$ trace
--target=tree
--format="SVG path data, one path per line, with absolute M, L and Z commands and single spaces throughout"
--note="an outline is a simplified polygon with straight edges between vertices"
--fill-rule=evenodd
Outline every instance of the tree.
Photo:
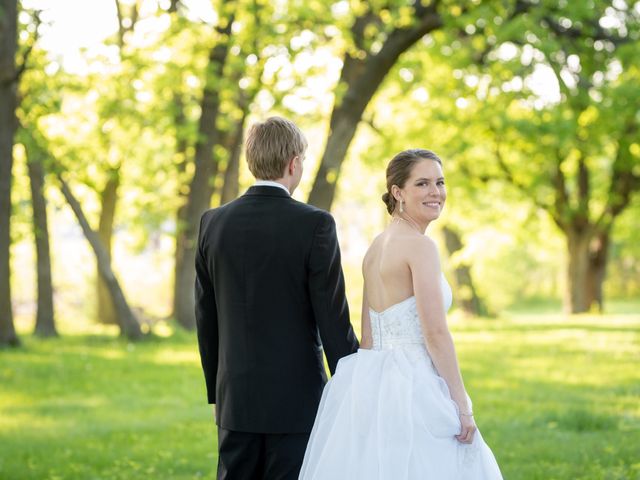
M 353 43 L 344 53 L 342 70 L 336 90 L 334 107 L 331 116 L 326 146 L 308 199 L 309 203 L 328 210 L 333 202 L 341 166 L 365 109 L 389 72 L 402 54 L 428 33 L 442 27 L 442 18 L 438 11 L 438 0 L 433 0 L 427 7 L 420 1 L 414 1 L 411 7 L 407 7 L 404 2 L 393 2 L 378 9 L 373 2 L 353 2 L 355 17 L 349 30 Z
M 99 192 L 101 209 L 97 233 L 108 257 L 111 262 L 114 225 L 119 195 L 119 189 L 121 182 L 120 171 L 123 158 L 118 163 L 107 167 L 105 183 Z M 139 6 L 137 1 L 127 7 L 119 0 L 114 0 L 117 16 L 118 30 L 116 34 L 116 42 L 121 62 L 124 62 L 124 51 L 127 46 L 126 37 L 128 33 L 133 32 L 139 16 Z M 97 258 L 96 265 L 96 316 L 102 324 L 113 324 L 117 323 L 116 313 L 110 291 L 100 272 L 101 267 Z M 123 83 L 116 90 L 116 94 L 131 89 L 130 71 L 124 68 L 121 75 L 112 81 Z M 105 134 L 100 136 L 108 153 L 111 149 L 109 135 Z M 120 102 L 123 98 L 113 98 L 111 102 Z M 109 102 L 105 102 L 107 105 L 105 109 L 109 109 Z
M 99 194 L 101 208 L 97 233 L 100 240 L 105 249 L 105 253 L 111 262 L 114 225 L 118 200 L 118 191 L 120 184 L 120 171 L 121 165 L 116 165 L 107 171 L 107 180 Z M 97 300 L 96 309 L 96 316 L 101 323 L 108 324 L 113 324 L 117 323 L 115 310 L 109 290 L 100 272 L 100 267 L 96 258 L 96 296 Z
M 330 209 L 334 199 L 341 167 L 359 124 L 367 107 L 390 71 L 395 66 L 402 55 L 424 39 L 423 46 L 432 44 L 434 35 L 441 32 L 439 48 L 451 49 L 451 45 L 459 44 L 459 37 L 483 37 L 483 29 L 475 29 L 470 33 L 464 30 L 465 23 L 470 18 L 486 24 L 486 18 L 497 19 L 506 26 L 534 7 L 536 3 L 519 0 L 502 3 L 473 3 L 464 6 L 439 0 L 427 2 L 417 0 L 408 5 L 403 0 L 383 3 L 355 0 L 350 2 L 354 17 L 349 30 L 349 37 L 344 54 L 340 79 L 336 87 L 326 146 L 308 199 L 310 203 L 325 209 Z
M 138 26 L 138 20 L 152 24 L 157 13 L 148 9 L 143 10 L 143 16 L 138 13 L 139 2 L 117 2 L 114 14 L 117 18 L 118 31 L 104 42 L 109 48 L 89 49 L 82 54 L 89 68 L 79 73 L 65 71 L 64 67 L 49 56 L 40 66 L 44 72 L 28 85 L 29 89 L 40 88 L 46 93 L 36 98 L 57 96 L 58 105 L 42 102 L 51 108 L 44 108 L 31 102 L 28 108 L 31 112 L 37 106 L 38 113 L 27 123 L 30 129 L 40 126 L 44 147 L 66 173 L 66 182 L 89 188 L 78 188 L 75 192 L 90 225 L 94 225 L 107 255 L 111 259 L 114 233 L 125 228 L 136 249 L 146 248 L 149 234 L 158 230 L 174 207 L 170 137 L 165 133 L 166 111 L 158 105 L 153 83 L 163 66 L 156 59 L 157 45 L 149 46 L 149 41 L 162 34 L 162 28 L 146 31 Z M 99 262 L 96 257 L 96 317 L 103 323 L 118 324 L 110 290 L 103 279 Z M 120 201 L 124 195 L 128 199 L 125 205 Z M 118 263 L 110 261 L 113 269 Z
M 44 193 L 45 177 L 44 160 L 33 148 L 27 147 L 27 163 L 32 197 L 33 219 L 34 234 L 36 249 L 37 277 L 37 307 L 35 327 L 34 333 L 38 336 L 45 337 L 57 336 L 54 314 L 53 296 L 48 223 L 47 218 L 46 199 Z
M 198 228 L 201 214 L 218 200 L 222 203 L 235 198 L 239 190 L 238 175 L 245 123 L 258 93 L 267 90 L 263 76 L 264 67 L 269 58 L 293 56 L 288 41 L 299 31 L 293 19 L 299 19 L 303 26 L 314 25 L 314 15 L 303 6 L 299 10 L 283 3 L 281 10 L 268 3 L 254 0 L 244 2 L 227 0 L 220 3 L 218 24 L 214 28 L 216 42 L 208 52 L 206 70 L 199 75 L 203 78 L 200 99 L 200 114 L 195 122 L 197 132 L 191 142 L 185 131 L 189 121 L 182 112 L 187 109 L 184 95 L 178 94 L 173 97 L 176 131 L 176 151 L 181 173 L 193 170 L 192 175 L 185 175 L 184 183 L 188 185 L 181 196 L 184 203 L 178 209 L 177 219 L 173 316 L 179 324 L 188 329 L 195 327 L 193 286 L 195 282 L 194 262 Z M 177 15 L 175 23 L 183 23 L 184 19 Z M 193 157 L 186 154 L 193 147 Z
M 484 191 L 498 189 L 501 195 L 519 194 L 518 202 L 525 201 L 549 216 L 566 242 L 566 310 L 573 312 L 587 311 L 595 303 L 602 309 L 602 286 L 614 222 L 632 202 L 634 193 L 640 189 L 640 149 L 637 145 L 638 119 L 637 114 L 639 65 L 635 54 L 640 37 L 639 7 L 621 2 L 597 1 L 588 5 L 583 3 L 549 4 L 515 2 L 512 13 L 499 14 L 500 22 L 486 20 L 495 16 L 480 12 L 494 7 L 484 4 L 457 19 L 457 29 L 448 32 L 440 30 L 429 51 L 434 61 L 429 79 L 416 75 L 415 83 L 424 82 L 422 94 L 431 98 L 428 103 L 431 111 L 408 130 L 415 135 L 436 129 L 450 142 L 437 142 L 467 177 L 481 180 Z M 556 83 L 557 92 L 547 87 Z M 414 76 L 415 68 L 405 75 Z M 542 77 L 547 88 L 541 88 Z
M 469 255 L 466 242 L 474 237 L 479 238 L 488 227 L 496 228 L 510 212 L 502 211 L 501 202 L 496 205 L 487 194 L 487 175 L 478 175 L 472 163 L 483 144 L 485 138 L 475 136 L 481 128 L 475 120 L 478 111 L 466 107 L 464 96 L 469 88 L 460 82 L 464 68 L 477 63 L 476 59 L 486 54 L 486 49 L 495 46 L 495 28 L 518 28 L 518 19 L 539 7 L 525 2 L 516 1 L 500 4 L 482 4 L 467 11 L 457 6 L 442 7 L 443 27 L 434 31 L 400 57 L 369 106 L 362 122 L 361 136 L 374 135 L 373 139 L 359 143 L 370 143 L 370 147 L 358 152 L 358 157 L 378 170 L 400 150 L 417 147 L 434 149 L 444 161 L 445 175 L 452 180 L 448 188 L 451 194 L 443 219 L 436 224 L 436 231 L 442 231 L 449 256 L 447 266 L 451 268 L 456 284 L 456 298 L 463 309 L 474 314 L 486 314 L 499 308 L 512 294 L 511 290 L 495 302 L 493 292 L 485 287 L 486 282 L 474 282 L 481 257 Z M 491 185 L 492 196 L 499 192 L 500 199 L 517 202 L 517 210 L 528 211 L 520 198 L 502 185 Z M 510 227 L 509 234 L 517 233 L 518 227 Z
M 470 315 L 485 316 L 489 313 L 484 301 L 480 297 L 475 286 L 472 275 L 470 265 L 462 262 L 457 262 L 454 267 L 455 280 L 456 286 L 456 298 L 462 310 Z M 448 251 L 450 257 L 461 251 L 464 245 L 460 234 L 450 225 L 445 225 L 442 230 L 444 235 L 445 245 Z
M 106 59 L 98 55 L 93 57 L 94 65 L 100 62 L 115 75 L 103 75 L 103 68 L 94 74 L 69 76 L 67 72 L 44 68 L 47 61 L 42 51 L 37 50 L 40 68 L 31 68 L 24 90 L 24 98 L 20 109 L 23 128 L 22 139 L 30 159 L 37 159 L 58 177 L 62 192 L 75 214 L 96 256 L 98 276 L 106 290 L 109 305 L 113 307 L 114 320 L 124 336 L 134 340 L 142 337 L 142 330 L 129 305 L 111 265 L 110 246 L 114 222 L 117 188 L 124 177 L 120 174 L 124 159 L 133 159 L 130 163 L 138 167 L 132 181 L 136 187 L 152 185 L 157 199 L 161 198 L 162 188 L 158 186 L 154 176 L 158 171 L 156 159 L 167 159 L 156 152 L 163 150 L 163 145 L 148 135 L 153 130 L 145 120 L 146 111 L 134 101 L 133 85 L 138 85 L 131 70 L 141 70 L 137 61 Z M 100 240 L 100 233 L 90 227 L 90 220 L 69 186 L 69 175 L 102 194 L 101 210 L 98 222 L 104 240 Z M 150 216 L 148 207 L 142 214 L 133 213 L 133 217 L 143 224 Z M 129 201 L 130 210 L 142 211 L 134 201 Z M 137 18 L 136 8 L 132 6 L 131 18 Z M 119 38 L 119 53 L 125 39 Z M 131 194 L 136 189 L 127 183 Z M 51 128 L 62 124 L 65 129 Z M 101 183 L 108 187 L 100 188 Z
M 14 135 L 16 128 L 15 110 L 17 102 L 16 92 L 21 69 L 16 66 L 17 40 L 17 17 L 18 9 L 17 0 L 0 0 L 0 7 L 0 345 L 18 345 L 19 341 L 15 331 L 11 302 L 10 276 L 10 247 L 11 241 L 10 232 L 12 172 Z
M 181 211 L 183 217 L 178 219 L 181 223 L 178 230 L 176 242 L 176 260 L 174 288 L 174 316 L 180 325 L 189 329 L 195 328 L 193 287 L 195 281 L 195 273 L 194 269 L 197 233 L 200 217 L 210 205 L 213 188 L 213 180 L 217 173 L 218 163 L 214 156 L 214 147 L 220 143 L 220 132 L 217 126 L 218 117 L 220 110 L 220 98 L 223 73 L 230 47 L 232 29 L 235 19 L 237 4 L 230 0 L 224 0 L 221 4 L 220 19 L 215 29 L 217 42 L 210 50 L 200 105 L 201 112 L 198 124 L 198 131 L 193 162 L 195 170 L 190 181 L 185 205 Z
M 71 190 L 59 171 L 57 176 L 61 186 L 61 190 L 65 198 L 72 209 L 81 227 L 95 254 L 98 261 L 99 272 L 107 287 L 112 298 L 118 324 L 120 328 L 121 334 L 131 340 L 139 340 L 143 335 L 141 328 L 127 301 L 118 281 L 111 267 L 110 258 L 98 235 L 90 226 L 80 204 L 73 194 Z
M 44 64 L 43 53 L 37 49 L 41 22 L 39 11 L 23 11 L 26 18 L 23 30 L 30 33 L 24 42 L 28 53 L 25 57 L 25 63 L 28 57 L 29 65 L 25 64 L 21 78 L 17 113 L 19 128 L 16 140 L 23 145 L 26 155 L 31 197 L 33 230 L 36 255 L 37 287 L 37 305 L 34 334 L 41 337 L 57 336 L 54 311 L 52 273 L 47 214 L 47 202 L 45 196 L 45 187 L 46 157 L 40 144 L 43 140 L 37 130 L 30 130 L 24 126 L 36 123 L 39 116 L 55 107 L 59 100 L 56 94 L 51 95 L 51 90 L 45 79 L 47 75 L 42 71 Z
M 507 66 L 532 75 L 542 64 L 555 79 L 559 88 L 559 97 L 545 103 L 540 100 L 527 107 L 526 95 L 531 95 L 526 86 L 502 98 L 501 114 L 495 115 L 496 102 L 487 102 L 493 112 L 493 120 L 489 123 L 495 144 L 494 159 L 502 176 L 520 190 L 540 208 L 547 212 L 565 238 L 567 251 L 565 307 L 568 312 L 577 313 L 588 311 L 594 303 L 602 309 L 602 283 L 604 279 L 611 233 L 616 218 L 629 206 L 634 192 L 640 191 L 640 150 L 637 146 L 639 123 L 636 106 L 640 101 L 637 85 L 640 80 L 640 64 L 634 54 L 640 43 L 640 23 L 637 8 L 601 0 L 588 8 L 583 5 L 568 6 L 564 9 L 550 8 L 524 20 L 521 30 L 508 33 L 510 48 L 529 53 L 533 59 L 529 65 L 517 65 L 521 58 L 516 58 Z M 495 71 L 501 67 L 489 61 Z M 498 82 L 507 80 L 503 74 Z

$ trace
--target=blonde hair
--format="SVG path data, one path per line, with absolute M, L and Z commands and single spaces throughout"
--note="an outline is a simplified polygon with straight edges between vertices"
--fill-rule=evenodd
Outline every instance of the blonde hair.
M 250 127 L 246 142 L 246 157 L 249 169 L 255 178 L 265 180 L 275 180 L 283 177 L 288 163 L 293 157 L 303 155 L 307 147 L 307 142 L 302 132 L 293 122 L 281 117 L 273 116 L 262 122 L 257 122 Z

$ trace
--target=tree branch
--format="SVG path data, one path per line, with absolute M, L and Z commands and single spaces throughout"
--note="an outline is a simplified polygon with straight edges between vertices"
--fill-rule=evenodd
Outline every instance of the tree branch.
M 171 0 L 170 5 L 168 11 L 169 13 L 173 13 L 177 12 L 180 6 L 181 2 L 181 0 Z
M 125 26 L 124 23 L 125 18 L 120 0 L 114 0 L 116 8 L 117 17 L 118 23 L 118 43 L 121 51 L 123 49 L 125 44 L 124 37 L 127 32 L 133 31 L 139 15 L 138 5 L 137 1 L 133 5 L 130 10 L 130 14 L 127 19 L 131 22 L 129 26 Z
M 118 281 L 112 269 L 110 258 L 96 231 L 91 228 L 79 202 L 75 197 L 63 177 L 61 171 L 58 171 L 57 178 L 60 183 L 63 195 L 72 209 L 81 227 L 86 238 L 90 244 L 96 256 L 99 267 L 99 272 L 109 289 L 110 294 L 116 308 L 118 321 L 122 334 L 133 340 L 137 340 L 144 337 L 138 322 L 130 308 Z
M 123 15 L 121 7 L 119 0 L 114 0 L 116 8 L 117 17 L 118 23 L 118 41 L 120 50 L 122 51 L 124 44 L 124 36 L 126 32 L 123 22 Z
M 498 140 L 497 132 L 494 131 L 494 135 L 496 139 L 494 151 L 495 156 L 498 166 L 506 179 L 514 186 L 532 200 L 537 207 L 550 213 L 555 220 L 555 213 L 552 205 L 546 204 L 537 198 L 534 191 L 527 185 L 516 179 L 510 167 L 508 166 L 503 157 L 500 148 L 500 144 Z
M 561 167 L 562 165 L 562 155 L 558 148 L 556 152 L 556 161 L 553 181 L 555 193 L 555 200 L 554 204 L 555 212 L 554 219 L 559 226 L 564 229 L 568 226 L 567 215 L 569 204 L 569 195 L 566 186 L 566 179 Z
M 630 157 L 629 147 L 638 132 L 638 125 L 632 120 L 628 120 L 625 130 L 625 134 L 619 142 L 615 160 L 612 165 L 611 172 L 611 181 L 607 203 L 600 216 L 595 223 L 597 229 L 608 229 L 616 218 L 629 204 L 631 200 L 631 194 L 640 190 L 640 175 L 635 174 L 633 171 L 634 160 Z
M 22 57 L 22 61 L 20 63 L 17 67 L 16 72 L 14 79 L 15 83 L 19 82 L 22 76 L 26 70 L 29 58 L 35 45 L 39 38 L 40 32 L 39 30 L 42 23 L 41 17 L 40 19 L 41 10 L 33 10 L 33 16 L 35 23 L 35 27 L 33 40 L 27 47 Z
M 380 20 L 379 16 L 374 13 L 367 4 L 367 10 L 361 15 L 356 18 L 352 26 L 351 30 L 356 48 L 361 50 L 368 51 L 365 45 L 365 41 L 364 34 L 368 25 L 375 22 L 379 22 Z
M 380 137 L 387 140 L 389 139 L 389 135 L 385 133 L 386 132 L 375 124 L 374 115 L 372 112 L 368 117 L 364 115 L 361 120 L 363 123 L 367 125 Z
M 580 215 L 584 215 L 588 218 L 590 194 L 590 188 L 589 179 L 590 173 L 585 163 L 584 153 L 580 151 L 580 157 L 578 161 L 578 195 L 579 199 L 578 202 Z
M 506 17 L 502 23 L 509 23 L 519 16 L 529 12 L 537 4 L 522 0 L 516 0 L 514 8 Z M 483 49 L 475 55 L 473 55 L 475 65 L 484 66 L 488 55 L 496 46 L 496 44 L 487 44 L 484 49 Z M 458 32 L 459 38 L 472 38 L 478 36 L 482 36 L 486 38 L 486 27 L 476 27 L 476 32 L 469 34 L 463 29 Z M 524 45 L 525 42 L 515 39 L 510 39 L 509 42 L 520 45 Z M 465 5 L 463 12 L 468 9 Z
M 595 35 L 589 35 L 585 33 L 584 29 L 573 26 L 567 27 L 563 26 L 554 19 L 548 15 L 544 15 L 541 19 L 554 33 L 560 37 L 568 38 L 574 40 L 584 38 L 591 38 L 594 40 L 603 40 L 611 42 L 616 46 L 627 43 L 631 40 L 627 37 L 622 37 L 610 34 L 603 29 L 599 24 L 598 19 L 589 20 L 588 24 L 594 29 Z

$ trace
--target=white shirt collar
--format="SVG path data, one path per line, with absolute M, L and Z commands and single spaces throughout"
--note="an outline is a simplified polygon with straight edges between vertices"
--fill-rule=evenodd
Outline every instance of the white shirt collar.
M 287 192 L 288 196 L 290 193 L 287 188 L 283 185 L 277 182 L 269 180 L 257 180 L 254 184 L 254 186 L 269 186 L 282 188 L 283 190 Z

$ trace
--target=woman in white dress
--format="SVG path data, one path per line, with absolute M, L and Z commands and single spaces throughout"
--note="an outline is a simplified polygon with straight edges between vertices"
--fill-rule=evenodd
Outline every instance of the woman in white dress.
M 484 442 L 475 424 L 471 401 L 466 392 L 459 369 L 453 341 L 446 322 L 446 311 L 451 305 L 451 291 L 441 272 L 439 256 L 435 242 L 424 234 L 428 225 L 439 217 L 447 197 L 441 161 L 432 151 L 415 149 L 401 152 L 387 166 L 387 192 L 382 196 L 393 221 L 373 242 L 363 260 L 364 290 L 362 312 L 362 343 L 358 352 L 340 360 L 335 374 L 325 387 L 300 474 L 300 479 L 309 480 L 376 480 L 426 479 L 441 480 L 493 480 L 503 478 L 492 453 Z

